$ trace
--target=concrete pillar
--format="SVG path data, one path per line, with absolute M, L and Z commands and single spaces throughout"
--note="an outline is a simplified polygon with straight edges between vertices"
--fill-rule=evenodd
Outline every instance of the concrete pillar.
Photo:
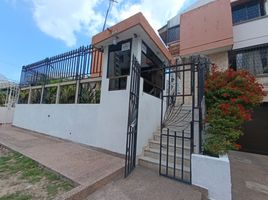
M 41 105 L 43 102 L 43 98 L 44 94 L 45 86 L 42 86 L 41 92 L 40 103 Z
M 56 100 L 56 102 L 54 103 L 59 104 L 60 96 L 60 84 L 58 84 L 57 87 Z
M 78 100 L 79 96 L 79 88 L 80 82 L 78 79 L 76 83 L 76 87 L 75 100 L 75 104 L 78 104 L 79 102 L 79 98 Z
M 31 99 L 32 87 L 30 86 L 29 90 L 28 103 L 29 105 L 31 103 Z

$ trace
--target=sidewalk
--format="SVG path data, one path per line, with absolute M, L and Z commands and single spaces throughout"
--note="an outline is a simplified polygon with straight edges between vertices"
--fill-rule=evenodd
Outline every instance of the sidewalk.
M 231 166 L 232 188 L 232 195 L 234 200 L 261 200 L 268 199 L 268 156 L 261 155 L 249 153 L 234 151 L 230 151 L 229 155 Z
M 88 185 L 91 183 L 95 183 L 113 174 L 121 172 L 124 165 L 124 160 L 120 158 L 97 151 L 78 144 L 39 134 L 9 126 L 0 126 L 0 144 L 1 144 L 22 154 L 34 160 L 48 168 L 64 176 L 81 185 Z
M 202 198 L 202 194 L 199 190 L 193 186 L 185 184 L 160 176 L 155 172 L 151 170 L 139 166 L 125 179 L 121 179 L 117 181 L 111 183 L 98 190 L 88 197 L 87 200 L 202 200 L 206 198 Z

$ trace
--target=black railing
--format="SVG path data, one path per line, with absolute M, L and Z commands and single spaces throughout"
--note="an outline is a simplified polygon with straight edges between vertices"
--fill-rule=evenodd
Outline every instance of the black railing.
M 96 48 L 91 45 L 85 47 L 83 46 L 75 50 L 71 51 L 39 61 L 35 63 L 28 65 L 22 67 L 22 70 L 20 82 L 20 86 L 23 87 L 40 85 L 51 84 L 57 82 L 76 80 L 89 78 L 93 76 L 96 77 L 101 75 L 102 55 L 102 51 Z

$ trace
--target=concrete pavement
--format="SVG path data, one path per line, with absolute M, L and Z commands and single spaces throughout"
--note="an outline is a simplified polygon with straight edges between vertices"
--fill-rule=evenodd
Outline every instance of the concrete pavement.
M 232 190 L 232 196 L 234 200 L 263 200 L 268 199 L 268 156 L 261 155 L 249 153 L 240 152 L 236 151 L 231 151 L 229 154 L 231 165 Z
M 9 126 L 0 126 L 0 144 L 1 144 L 22 154 L 34 160 L 52 170 L 81 185 L 88 185 L 99 181 L 112 174 L 117 173 L 123 169 L 124 165 L 124 159 L 105 153 L 88 148 L 82 145 L 48 136 Z
M 125 179 L 121 179 L 117 181 L 111 183 L 98 190 L 88 197 L 87 200 L 202 200 L 202 193 L 196 188 L 192 186 L 175 181 L 158 175 L 157 173 L 151 170 L 142 167 L 138 167 Z

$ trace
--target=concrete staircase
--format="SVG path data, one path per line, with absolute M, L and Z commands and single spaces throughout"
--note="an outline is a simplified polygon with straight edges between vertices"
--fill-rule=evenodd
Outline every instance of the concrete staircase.
M 169 130 L 165 127 L 161 133 L 165 134 L 169 133 L 169 138 L 165 135 L 162 136 L 162 143 L 161 172 L 169 176 L 173 176 L 175 170 L 175 177 L 181 180 L 182 176 L 182 168 L 183 170 L 183 179 L 190 182 L 190 165 L 191 151 L 190 147 L 191 143 L 190 139 L 176 138 L 176 142 L 173 135 L 182 136 L 184 130 L 184 137 L 190 138 L 190 128 L 191 114 L 191 110 L 189 106 L 185 106 L 179 110 L 179 114 L 176 115 L 172 113 L 170 115 L 171 120 L 167 120 L 166 124 L 168 124 Z M 160 128 L 154 132 L 152 137 L 149 141 L 147 146 L 144 147 L 142 156 L 139 157 L 138 163 L 142 166 L 153 170 L 159 172 L 160 150 L 160 146 L 161 132 Z M 167 140 L 169 140 L 169 145 L 167 145 Z M 176 127 L 176 123 L 180 125 Z

